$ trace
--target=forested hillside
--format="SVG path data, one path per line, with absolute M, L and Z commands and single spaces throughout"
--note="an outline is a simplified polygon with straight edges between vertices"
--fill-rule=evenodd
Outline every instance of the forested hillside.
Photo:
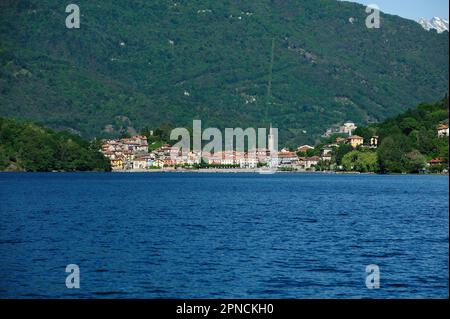
M 8 119 L 0 118 L 0 171 L 111 171 L 109 160 L 104 157 L 99 151 L 100 147 L 100 143 L 95 141 L 90 143 L 75 135 L 68 132 L 55 132 L 38 125 L 31 123 L 22 123 Z
M 83 0 L 77 1 L 81 11 L 81 29 L 67 29 L 65 25 L 67 3 L 53 0 L 2 0 L 0 6 L 0 115 L 37 121 L 55 129 L 68 128 L 88 137 L 112 137 L 126 131 L 132 133 L 146 126 L 157 127 L 163 123 L 179 126 L 191 126 L 193 119 L 201 119 L 206 127 L 262 127 L 271 123 L 280 129 L 280 144 L 295 144 L 313 141 L 330 125 L 347 120 L 362 124 L 381 121 L 423 101 L 432 101 L 448 91 L 448 33 L 426 32 L 417 22 L 382 14 L 381 29 L 367 29 L 365 25 L 366 14 L 364 6 L 335 0 L 181 1 L 157 0 L 103 1 Z

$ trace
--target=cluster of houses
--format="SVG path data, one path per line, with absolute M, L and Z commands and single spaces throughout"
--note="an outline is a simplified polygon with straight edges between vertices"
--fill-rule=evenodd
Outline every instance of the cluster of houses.
M 196 152 L 182 152 L 179 148 L 166 144 L 150 152 L 147 137 L 138 135 L 128 138 L 109 140 L 105 140 L 102 145 L 102 152 L 111 162 L 112 169 L 117 171 L 128 170 L 146 170 L 155 168 L 169 168 L 186 166 L 191 167 L 196 165 L 205 164 L 208 166 L 216 166 L 238 168 L 246 168 L 253 169 L 259 166 L 276 167 L 282 168 L 289 167 L 299 170 L 308 170 L 312 169 L 321 161 L 331 161 L 332 147 L 336 146 L 340 143 L 345 142 L 351 145 L 355 148 L 364 143 L 363 138 L 358 136 L 350 136 L 348 139 L 338 138 L 335 144 L 331 144 L 322 149 L 321 156 L 297 156 L 310 150 L 314 150 L 314 146 L 304 145 L 298 148 L 295 152 L 288 149 L 283 149 L 275 154 L 271 153 L 269 149 L 257 149 L 249 152 L 227 151 L 222 151 L 214 153 Z
M 234 152 L 218 152 L 213 154 L 197 152 L 192 152 L 184 153 L 176 147 L 166 144 L 150 152 L 147 137 L 143 136 L 134 136 L 129 138 L 110 140 L 105 140 L 102 146 L 102 152 L 110 160 L 112 169 L 117 171 L 124 170 L 145 170 L 153 168 L 159 168 L 181 166 L 192 166 L 201 164 L 202 162 L 211 165 L 235 166 L 243 168 L 247 167 L 252 168 L 256 167 L 258 163 L 257 159 L 245 153 Z M 267 157 L 268 151 L 258 153 L 259 158 L 263 155 Z
M 142 161 L 150 160 L 150 155 L 148 152 L 148 142 L 146 136 L 133 136 L 135 137 L 128 138 L 109 140 L 105 140 L 102 145 L 102 153 L 109 159 L 113 170 L 128 170 L 140 167 L 147 167 L 147 165 L 142 165 Z
M 307 158 L 299 157 L 300 161 L 304 160 L 307 164 L 305 166 L 306 168 L 310 168 L 318 164 L 320 161 L 326 163 L 326 162 L 331 163 L 333 150 L 339 147 L 339 145 L 346 144 L 351 145 L 355 149 L 363 145 L 369 148 L 377 148 L 378 144 L 378 136 L 373 136 L 367 145 L 364 145 L 364 138 L 360 136 L 356 135 L 352 135 L 346 138 L 342 137 L 337 137 L 333 143 L 325 145 L 321 148 L 320 156 L 306 157 Z M 300 153 L 306 153 L 311 150 L 315 150 L 313 146 L 303 145 L 296 150 Z

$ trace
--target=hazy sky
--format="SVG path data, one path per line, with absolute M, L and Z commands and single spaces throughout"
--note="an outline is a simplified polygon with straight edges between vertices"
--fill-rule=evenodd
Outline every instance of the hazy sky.
M 415 20 L 421 17 L 424 17 L 430 19 L 435 16 L 447 19 L 449 18 L 449 0 L 345 0 L 349 1 L 361 3 L 366 5 L 371 4 L 377 4 L 383 12 L 396 15 Z

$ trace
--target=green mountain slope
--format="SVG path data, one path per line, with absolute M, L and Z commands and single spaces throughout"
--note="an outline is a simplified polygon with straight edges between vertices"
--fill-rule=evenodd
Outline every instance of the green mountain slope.
M 349 119 L 361 124 L 382 120 L 421 102 L 434 100 L 448 91 L 448 33 L 425 32 L 418 23 L 394 16 L 382 15 L 381 29 L 367 29 L 365 7 L 357 4 L 332 0 L 198 1 L 150 1 L 144 0 L 122 1 L 77 1 L 81 11 L 81 29 L 65 28 L 65 2 L 44 0 L 9 0 L 0 2 L 0 115 L 35 120 L 55 128 L 70 128 L 90 137 L 117 135 L 121 129 L 139 130 L 143 126 L 155 127 L 164 122 L 177 126 L 190 126 L 193 118 L 203 120 L 204 127 L 262 127 L 271 122 L 280 129 L 282 143 L 298 143 L 311 141 L 331 125 Z M 268 89 L 271 63 L 272 43 L 274 44 L 270 95 Z

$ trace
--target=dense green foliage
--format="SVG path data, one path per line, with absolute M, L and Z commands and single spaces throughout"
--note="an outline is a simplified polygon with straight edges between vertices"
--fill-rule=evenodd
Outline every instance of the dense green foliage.
M 353 147 L 349 144 L 341 144 L 335 151 L 334 153 L 335 159 L 336 164 L 340 166 L 341 165 L 343 165 L 342 161 L 343 161 L 344 156 L 350 152 L 353 151 Z
M 131 134 L 146 126 L 154 128 L 166 122 L 174 126 L 191 126 L 193 119 L 201 119 L 205 127 L 267 127 L 269 122 L 280 129 L 280 145 L 311 143 L 331 124 L 350 119 L 359 124 L 379 121 L 402 112 L 409 106 L 434 99 L 448 91 L 448 33 L 426 32 L 418 23 L 395 16 L 382 14 L 381 29 L 367 29 L 365 7 L 355 3 L 327 0 L 190 1 L 148 0 L 119 1 L 109 0 L 77 0 L 82 15 L 80 29 L 67 29 L 65 7 L 68 3 L 52 0 L 5 0 L 0 2 L 0 115 L 37 121 L 55 129 L 67 128 L 81 132 L 84 137 L 107 137 Z M 271 86 L 268 94 L 272 41 L 274 45 L 274 54 Z
M 90 143 L 85 141 L 80 137 L 65 131 L 59 132 L 55 132 L 38 125 L 30 123 L 21 123 L 8 119 L 0 118 L 0 171 L 7 170 L 42 171 L 111 171 L 109 161 L 99 152 L 100 144 L 97 140 Z
M 448 137 L 438 137 L 437 128 L 438 124 L 448 124 L 449 114 L 449 104 L 447 97 L 442 100 L 434 104 L 421 104 L 417 107 L 409 110 L 401 115 L 387 120 L 382 123 L 365 127 L 360 127 L 354 133 L 361 136 L 367 141 L 374 135 L 379 135 L 379 146 L 376 151 L 378 159 L 378 166 L 375 170 L 382 172 L 405 172 L 414 173 L 422 171 L 426 166 L 427 161 L 437 158 L 444 160 L 448 163 L 449 155 L 449 141 Z M 342 161 L 345 168 L 350 168 L 352 162 L 357 154 L 353 151 L 344 156 Z
M 369 172 L 373 172 L 377 170 L 377 153 L 371 150 L 361 151 L 353 150 L 345 155 L 342 159 L 342 164 L 344 169 L 350 171 Z

